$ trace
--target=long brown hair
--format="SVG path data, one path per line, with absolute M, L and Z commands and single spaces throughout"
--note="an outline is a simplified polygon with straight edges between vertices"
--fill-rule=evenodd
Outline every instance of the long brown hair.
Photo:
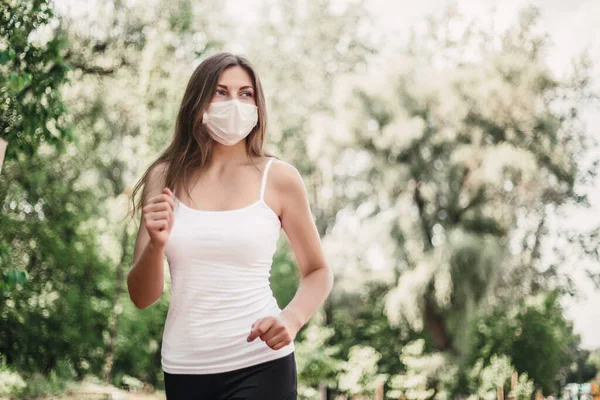
M 149 167 L 135 186 L 131 196 L 132 207 L 131 214 L 132 218 L 141 209 L 145 201 L 145 195 L 144 190 L 136 205 L 136 193 L 146 184 L 150 171 L 159 164 L 166 162 L 166 166 L 163 176 L 163 187 L 169 187 L 172 191 L 176 188 L 184 187 L 183 183 L 188 171 L 192 167 L 205 167 L 210 159 L 214 141 L 209 135 L 202 121 L 203 114 L 210 103 L 216 88 L 220 75 L 225 69 L 235 66 L 239 66 L 245 69 L 251 77 L 255 90 L 255 100 L 258 111 L 258 122 L 249 135 L 245 139 L 247 158 L 266 155 L 263 150 L 267 120 L 265 98 L 260 80 L 249 60 L 243 56 L 223 52 L 211 56 L 203 61 L 194 71 L 187 85 L 180 107 L 176 121 L 173 139 L 169 145 L 162 153 Z

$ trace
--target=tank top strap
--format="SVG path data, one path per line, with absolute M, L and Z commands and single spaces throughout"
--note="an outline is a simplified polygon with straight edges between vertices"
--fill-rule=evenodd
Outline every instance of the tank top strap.
M 263 173 L 260 192 L 260 200 L 264 202 L 264 195 L 266 187 L 267 176 L 271 165 L 275 158 L 271 157 L 267 163 Z

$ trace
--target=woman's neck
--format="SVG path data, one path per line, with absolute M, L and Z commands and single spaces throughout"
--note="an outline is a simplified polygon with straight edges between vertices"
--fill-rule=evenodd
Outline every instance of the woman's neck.
M 207 167 L 221 166 L 244 163 L 248 162 L 249 157 L 246 151 L 246 144 L 244 140 L 232 146 L 227 146 L 219 143 L 215 143 L 212 149 L 210 158 Z

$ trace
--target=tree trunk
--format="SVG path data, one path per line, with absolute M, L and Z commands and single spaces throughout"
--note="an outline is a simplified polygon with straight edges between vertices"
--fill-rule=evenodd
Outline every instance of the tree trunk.
M 8 145 L 8 142 L 1 138 L 0 139 L 0 174 L 1 176 L 2 167 L 5 155 L 5 152 Z
M 375 400 L 384 400 L 384 384 L 382 383 L 380 383 L 377 388 L 375 398 Z
M 430 291 L 427 292 L 425 300 L 425 323 L 432 336 L 433 341 L 435 346 L 438 351 L 445 351 L 451 348 L 451 339 L 445 327 L 443 318 L 437 312 L 436 307 L 432 299 L 432 295 Z
M 319 386 L 320 392 L 320 396 L 321 400 L 328 400 L 328 393 L 327 386 L 324 384 L 320 384 L 320 388 Z

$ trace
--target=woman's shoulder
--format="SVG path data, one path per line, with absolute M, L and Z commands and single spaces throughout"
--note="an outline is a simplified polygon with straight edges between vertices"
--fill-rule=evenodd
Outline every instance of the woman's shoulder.
M 273 159 L 269 172 L 269 182 L 280 190 L 291 191 L 304 190 L 304 185 L 302 177 L 297 168 L 291 164 L 278 158 Z

